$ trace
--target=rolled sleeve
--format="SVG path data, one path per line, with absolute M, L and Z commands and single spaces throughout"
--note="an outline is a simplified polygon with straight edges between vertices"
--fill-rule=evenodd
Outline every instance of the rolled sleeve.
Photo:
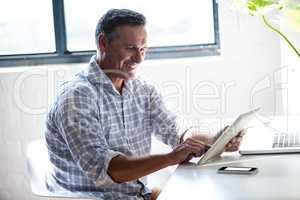
M 96 179 L 95 184 L 96 186 L 109 185 L 118 184 L 110 177 L 111 176 L 107 173 L 110 161 L 115 157 L 122 154 L 121 153 L 112 150 L 108 150 L 104 158 L 105 158 L 104 163 L 103 169 L 100 173 L 99 177 Z

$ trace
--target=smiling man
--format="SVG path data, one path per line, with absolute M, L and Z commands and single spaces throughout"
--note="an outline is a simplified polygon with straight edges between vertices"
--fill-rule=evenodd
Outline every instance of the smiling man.
M 143 61 L 145 56 L 145 52 L 147 48 L 147 34 L 144 26 L 142 25 L 133 26 L 127 25 L 115 27 L 114 33 L 112 37 L 106 37 L 103 31 L 98 34 L 99 29 L 96 34 L 98 37 L 97 43 L 99 46 L 100 51 L 98 51 L 97 58 L 97 62 L 101 68 L 105 72 L 119 92 L 122 92 L 123 81 L 135 78 L 136 70 L 139 63 Z
M 190 136 L 178 133 L 178 127 L 176 123 L 176 116 L 165 107 L 161 97 L 153 86 L 135 77 L 138 64 L 143 61 L 147 48 L 147 33 L 145 28 L 146 22 L 145 18 L 142 14 L 126 9 L 114 9 L 108 11 L 98 22 L 96 32 L 97 55 L 92 57 L 88 67 L 64 84 L 60 93 L 49 111 L 47 119 L 46 140 L 53 171 L 47 179 L 48 188 L 53 191 L 68 190 L 74 192 L 89 192 L 96 198 L 109 200 L 114 199 L 156 199 L 157 192 L 146 187 L 146 181 L 144 177 L 151 173 L 168 166 L 178 164 L 188 160 L 194 156 L 200 156 L 208 149 L 202 142 L 213 143 L 217 137 L 197 133 Z M 150 155 L 152 134 L 174 149 L 168 154 Z M 236 137 L 227 146 L 227 150 L 234 151 L 238 149 L 240 138 Z

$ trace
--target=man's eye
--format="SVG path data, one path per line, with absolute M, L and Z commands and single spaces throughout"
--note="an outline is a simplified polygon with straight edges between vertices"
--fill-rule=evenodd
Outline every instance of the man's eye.
M 136 47 L 133 47 L 129 46 L 125 48 L 130 51 L 138 51 L 142 53 L 146 52 L 148 48 L 140 48 L 140 49 Z
M 127 47 L 126 49 L 130 51 L 135 51 L 135 48 L 133 47 Z

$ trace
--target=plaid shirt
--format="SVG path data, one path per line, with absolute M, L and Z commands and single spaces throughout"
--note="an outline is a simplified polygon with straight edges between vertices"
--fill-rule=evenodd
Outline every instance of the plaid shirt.
M 76 75 L 74 79 L 63 84 L 62 90 L 55 101 L 50 110 L 47 117 L 46 132 L 46 140 L 51 163 L 53 164 L 53 172 L 51 176 L 57 186 L 55 187 L 48 184 L 49 189 L 56 190 L 59 186 L 72 192 L 81 191 L 90 192 L 99 198 L 108 199 L 142 199 L 149 195 L 150 191 L 145 185 L 145 181 L 141 179 L 122 183 L 115 183 L 107 173 L 109 163 L 113 157 L 122 154 L 129 156 L 138 156 L 149 155 L 151 147 L 151 137 L 153 134 L 164 143 L 174 147 L 179 142 L 179 138 L 177 134 L 178 130 L 176 123 L 176 117 L 170 112 L 165 107 L 161 97 L 153 87 L 145 82 L 138 79 L 125 81 L 122 91 L 122 95 L 116 90 L 111 81 L 104 73 L 97 64 L 94 56 L 93 56 L 87 69 Z

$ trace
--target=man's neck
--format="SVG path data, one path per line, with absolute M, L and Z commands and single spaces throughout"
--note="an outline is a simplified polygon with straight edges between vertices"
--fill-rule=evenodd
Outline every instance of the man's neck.
M 114 77 L 114 75 L 110 73 L 107 73 L 108 70 L 109 72 L 109 68 L 104 67 L 106 66 L 105 62 L 104 62 L 97 58 L 96 60 L 98 65 L 103 71 L 112 82 L 117 91 L 121 94 L 124 83 L 124 79 L 116 77 Z
M 124 80 L 119 78 L 112 78 L 108 76 L 111 80 L 113 84 L 117 91 L 119 91 L 120 95 L 121 94 L 124 83 Z

